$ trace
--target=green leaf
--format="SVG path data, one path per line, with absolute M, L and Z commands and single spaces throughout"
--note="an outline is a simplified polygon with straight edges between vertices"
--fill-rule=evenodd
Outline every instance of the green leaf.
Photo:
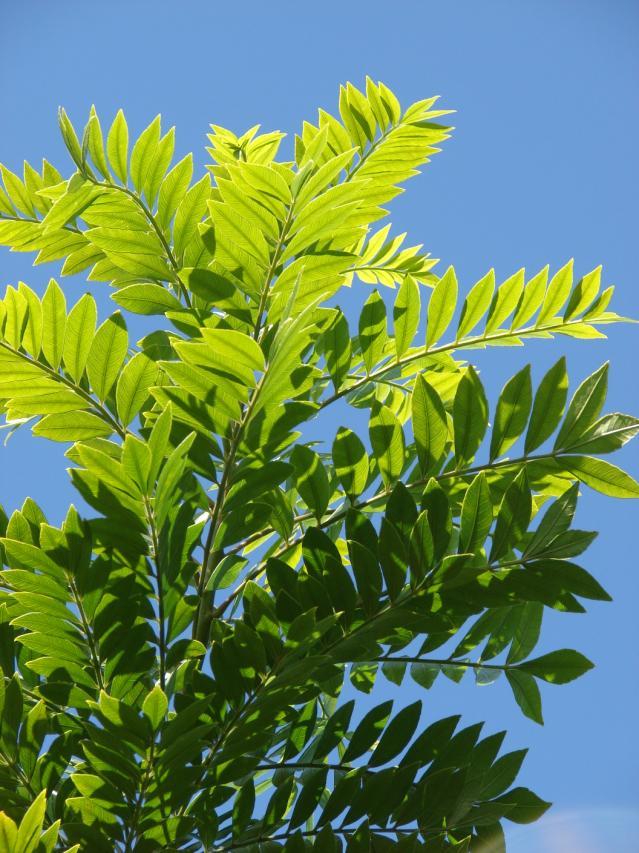
M 492 302 L 486 324 L 486 334 L 490 334 L 497 331 L 513 311 L 518 304 L 524 287 L 524 270 L 522 269 L 516 273 L 505 281 L 499 288 Z
M 87 150 L 94 164 L 99 171 L 105 178 L 110 179 L 110 175 L 106 159 L 102 132 L 100 122 L 93 104 L 90 111 L 90 116 L 89 121 L 85 130 Z
M 514 668 L 508 668 L 506 672 L 507 679 L 511 687 L 515 699 L 525 716 L 531 719 L 543 726 L 542 704 L 540 691 L 534 678 L 531 674 L 519 670 Z
M 461 513 L 459 549 L 461 553 L 476 553 L 483 545 L 492 524 L 493 516 L 493 507 L 490 492 L 485 473 L 480 471 L 475 477 L 466 492 L 462 505 Z
M 73 160 L 80 170 L 84 172 L 85 166 L 83 159 L 83 153 L 76 133 L 70 120 L 64 109 L 61 106 L 58 111 L 58 123 L 65 144 Z
M 351 762 L 368 751 L 379 738 L 384 728 L 392 710 L 393 701 L 386 701 L 369 710 L 355 729 L 342 759 L 346 763 Z
M 111 297 L 117 304 L 133 313 L 145 315 L 164 314 L 168 311 L 180 311 L 184 310 L 178 298 L 163 286 L 155 284 L 140 283 L 129 285 L 115 292 Z
M 216 359 L 220 360 L 230 368 L 236 363 L 251 371 L 264 371 L 265 367 L 264 355 L 258 343 L 247 335 L 234 330 L 203 328 L 201 331 L 205 341 L 211 348 L 215 354 Z
M 289 825 L 292 829 L 298 826 L 311 817 L 316 808 L 325 789 L 328 768 L 321 768 L 312 771 L 305 777 L 304 784 L 301 791 L 294 808 L 290 820 Z
M 66 302 L 64 294 L 55 280 L 51 279 L 42 300 L 43 331 L 42 336 L 42 351 L 50 366 L 56 370 L 59 366 L 62 359 L 65 335 L 65 329 L 67 320 L 66 313 Z
M 563 356 L 544 376 L 535 395 L 531 416 L 525 440 L 525 453 L 528 454 L 542 444 L 555 430 L 562 416 L 567 395 L 568 383 L 568 377 L 566 371 L 566 360 Z
M 539 313 L 535 326 L 542 326 L 552 321 L 558 314 L 568 298 L 572 287 L 573 277 L 573 261 L 572 259 L 555 274 L 548 285 L 540 313 Z
M 368 479 L 369 463 L 365 447 L 357 435 L 347 428 L 341 427 L 338 431 L 332 447 L 332 455 L 337 477 L 349 497 L 354 500 L 364 491 Z
M 505 492 L 498 512 L 489 560 L 493 563 L 502 557 L 511 549 L 519 544 L 530 522 L 532 509 L 532 499 L 525 468 L 522 468 Z
M 423 511 L 418 518 L 411 533 L 408 556 L 412 579 L 414 585 L 418 584 L 425 576 L 427 572 L 434 566 L 435 548 L 427 510 Z
M 6 850 L 8 853 L 12 853 L 15 849 L 15 841 L 17 837 L 17 826 L 8 816 L 4 811 L 0 811 L 0 849 Z
M 330 496 L 330 488 L 327 474 L 319 456 L 310 448 L 303 445 L 296 445 L 291 455 L 291 462 L 295 468 L 296 480 L 296 488 L 306 504 L 314 513 L 319 520 L 327 509 Z
M 395 341 L 395 350 L 398 360 L 411 345 L 418 327 L 420 318 L 420 299 L 419 284 L 408 274 L 404 279 L 398 291 L 393 310 Z
M 120 312 L 115 312 L 100 325 L 94 336 L 87 360 L 87 373 L 92 389 L 102 402 L 106 399 L 119 374 L 128 350 L 128 336 L 125 322 Z
M 500 396 L 497 406 L 490 447 L 490 462 L 505 453 L 517 440 L 527 425 L 532 403 L 532 390 L 530 370 L 531 366 L 527 365 L 507 382 Z
M 156 684 L 145 698 L 142 705 L 142 711 L 149 721 L 154 732 L 156 732 L 166 717 L 168 709 L 168 700 L 163 690 Z
M 110 164 L 114 172 L 123 184 L 126 184 L 128 172 L 127 168 L 128 154 L 128 144 L 129 136 L 127 124 L 122 110 L 119 109 L 109 131 L 107 141 L 107 153 Z
M 458 385 L 454 400 L 453 411 L 454 443 L 456 465 L 459 469 L 472 460 L 483 439 L 488 423 L 488 405 L 483 387 L 473 367 L 469 366 L 464 373 Z
M 374 456 L 378 464 L 383 482 L 387 488 L 399 478 L 403 469 L 405 457 L 405 445 L 403 432 L 401 424 L 390 409 L 383 405 L 376 405 L 372 411 L 369 423 L 369 433 Z
M 559 449 L 571 446 L 596 420 L 604 404 L 607 391 L 608 363 L 606 363 L 584 380 L 577 389 L 569 405 L 563 422 L 556 438 L 554 448 Z
M 545 548 L 569 528 L 575 513 L 578 493 L 578 484 L 575 483 L 551 504 L 544 514 L 532 538 L 526 547 L 525 554 L 530 555 L 543 553 Z
M 63 349 L 63 359 L 65 368 L 74 381 L 79 382 L 84 373 L 88 356 L 95 332 L 95 326 L 97 318 L 97 307 L 92 294 L 86 293 L 78 301 L 71 310 L 67 318 Z
M 583 277 L 573 291 L 568 302 L 564 315 L 564 320 L 567 321 L 577 316 L 588 308 L 594 301 L 600 291 L 602 267 L 599 266 Z
M 388 336 L 387 330 L 386 307 L 381 297 L 377 291 L 373 291 L 366 301 L 360 315 L 359 324 L 359 343 L 367 373 L 370 373 L 381 359 Z
M 503 805 L 508 806 L 507 819 L 518 824 L 527 824 L 539 819 L 547 810 L 551 804 L 542 800 L 529 790 L 525 788 L 518 787 L 513 789 L 496 800 L 492 801 Z
M 339 310 L 334 321 L 323 335 L 322 342 L 326 366 L 336 391 L 340 389 L 348 373 L 350 367 L 352 354 L 350 333 L 347 320 L 343 313 Z
M 417 727 L 421 714 L 422 705 L 421 701 L 417 701 L 402 710 L 393 718 L 384 731 L 368 763 L 368 767 L 376 767 L 387 763 L 397 756 L 409 743 Z
M 416 378 L 412 396 L 412 418 L 413 430 L 421 472 L 424 477 L 438 471 L 443 460 L 448 440 L 448 427 L 446 415 L 441 399 L 435 390 L 420 373 Z
M 140 193 L 142 192 L 149 165 L 153 158 L 160 139 L 160 117 L 158 114 L 153 120 L 145 129 L 134 144 L 131 154 L 130 169 L 130 174 L 133 185 Z
M 128 362 L 120 374 L 116 385 L 116 403 L 118 415 L 123 426 L 128 426 L 138 413 L 149 396 L 151 386 L 155 384 L 158 373 L 158 365 L 140 351 Z
M 36 851 L 42 830 L 46 806 L 46 791 L 41 791 L 34 800 L 25 814 L 20 823 L 14 845 L 14 849 L 23 853 L 33 853 Z
M 159 193 L 157 220 L 162 227 L 166 227 L 172 219 L 181 201 L 187 192 L 193 173 L 193 156 L 189 153 L 170 170 L 162 182 Z
M 429 349 L 440 339 L 450 324 L 457 304 L 458 285 L 454 269 L 449 267 L 443 277 L 439 280 L 432 293 L 428 307 L 426 335 L 426 345 Z
M 611 452 L 622 447 L 639 432 L 639 419 L 619 413 L 614 413 L 599 418 L 567 448 L 574 451 L 602 454 Z
M 492 300 L 495 287 L 495 277 L 494 270 L 490 270 L 488 274 L 475 284 L 468 293 L 463 305 L 456 337 L 458 341 L 467 336 L 477 325 L 488 310 Z
M 530 320 L 543 302 L 546 291 L 549 269 L 547 265 L 529 281 L 525 286 L 513 320 L 512 328 L 520 328 Z
M 613 497 L 624 498 L 639 498 L 639 483 L 628 474 L 616 466 L 604 460 L 586 456 L 566 456 L 561 458 L 561 466 L 572 474 L 585 484 L 602 493 Z
M 112 435 L 113 429 L 103 419 L 86 411 L 74 411 L 47 415 L 33 427 L 33 434 L 56 441 L 65 442 L 72 442 L 96 437 Z
M 535 676 L 550 683 L 561 684 L 567 683 L 579 677 L 589 670 L 593 668 L 593 664 L 584 656 L 578 652 L 570 649 L 562 649 L 518 665 L 517 669 Z

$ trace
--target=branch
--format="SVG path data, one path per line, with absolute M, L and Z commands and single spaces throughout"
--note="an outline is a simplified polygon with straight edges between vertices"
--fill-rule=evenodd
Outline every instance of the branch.
M 532 463 L 571 454 L 567 451 L 560 451 L 496 462 L 449 471 L 436 476 L 424 478 L 405 484 L 408 490 L 425 486 L 430 479 L 441 481 L 452 478 L 460 478 L 473 475 L 480 472 Z M 351 507 L 335 510 L 317 524 L 318 528 L 323 529 L 345 518 L 349 508 L 359 510 L 389 498 L 388 490 L 382 490 L 369 498 L 353 503 Z M 248 582 L 260 576 L 265 569 L 265 561 L 263 561 L 247 575 L 238 587 L 231 592 L 223 602 L 213 610 L 212 618 L 219 618 L 242 591 Z M 275 531 L 272 528 L 257 532 L 229 550 L 229 553 L 238 553 L 257 540 Z M 304 534 L 300 534 L 281 547 L 271 556 L 280 557 L 302 541 Z M 307 512 L 294 517 L 294 526 L 303 522 L 315 517 L 315 513 Z
M 199 582 L 197 588 L 198 606 L 193 629 L 193 637 L 206 644 L 208 637 L 208 629 L 212 615 L 204 613 L 204 592 L 208 582 L 221 557 L 212 553 L 212 549 L 222 516 L 222 511 L 230 477 L 232 473 L 238 448 L 242 437 L 243 431 L 250 418 L 263 384 L 266 375 L 265 371 L 254 390 L 231 437 L 228 450 L 225 456 L 215 504 L 211 516 L 211 520 L 204 549 Z M 293 206 L 291 206 L 282 227 L 265 280 L 260 296 L 257 317 L 253 332 L 254 340 L 259 341 L 261 335 L 264 312 L 271 284 L 284 247 L 286 238 L 292 219 Z
M 540 332 L 550 332 L 574 325 L 583 324 L 583 320 L 574 319 L 564 322 L 539 326 L 529 326 L 516 330 L 505 330 L 498 332 L 468 337 L 437 346 L 425 347 L 398 360 L 392 360 L 375 371 L 363 377 L 355 376 L 347 376 L 345 380 L 352 379 L 356 380 L 352 384 L 342 388 L 326 399 L 319 405 L 322 409 L 368 383 L 381 380 L 385 373 L 405 366 L 413 362 L 426 357 L 465 348 L 472 348 L 485 344 L 489 344 L 493 341 L 530 336 L 534 337 Z M 322 380 L 331 378 L 323 375 Z
M 166 239 L 162 229 L 157 222 L 151 210 L 137 193 L 125 186 L 113 183 L 107 180 L 99 181 L 88 176 L 87 177 L 94 185 L 119 191 L 125 194 L 133 200 L 138 206 L 153 229 L 163 248 L 167 258 L 174 272 L 177 283 L 184 298 L 185 303 L 188 308 L 192 310 L 193 308 L 189 292 L 185 285 L 182 281 L 179 274 L 181 268 L 174 255 L 170 245 Z
M 19 350 L 15 349 L 4 341 L 0 341 L 0 346 L 15 356 L 20 358 L 26 361 L 30 364 L 38 368 L 50 378 L 64 385 L 90 404 L 95 414 L 107 423 L 109 427 L 119 435 L 123 440 L 129 432 L 108 412 L 109 411 L 87 391 L 63 375 L 42 362 Z
M 159 556 L 159 539 L 155 519 L 155 513 L 148 496 L 144 495 L 143 500 L 153 552 L 152 557 L 155 567 L 154 578 L 156 585 L 158 600 L 158 636 L 159 658 L 159 677 L 161 690 L 165 691 L 166 669 L 166 647 L 164 601 L 164 595 Z

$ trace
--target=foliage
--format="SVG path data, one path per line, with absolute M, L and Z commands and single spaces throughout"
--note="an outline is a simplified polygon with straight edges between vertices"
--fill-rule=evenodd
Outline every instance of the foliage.
M 600 268 L 575 281 L 571 262 L 550 276 L 547 267 L 528 279 L 522 269 L 497 286 L 492 270 L 467 292 L 455 324 L 459 290 L 455 271 L 434 274 L 435 260 L 382 225 L 387 205 L 449 135 L 433 98 L 403 109 L 389 89 L 368 79 L 364 93 L 349 84 L 340 91 L 338 118 L 323 111 L 295 137 L 294 162 L 275 160 L 283 134 L 211 128 L 208 171 L 194 181 L 191 154 L 172 166 L 174 135 L 156 117 L 133 144 L 121 111 L 105 136 L 94 109 L 80 138 L 63 111 L 59 125 L 76 170 L 66 179 L 47 160 L 40 171 L 25 163 L 23 179 L 2 166 L 0 244 L 36 254 L 35 263 L 62 262 L 61 274 L 110 284 L 117 310 L 100 322 L 94 296 L 72 297 L 53 278 L 42 297 L 22 282 L 1 300 L 0 399 L 8 432 L 28 424 L 34 435 L 64 444 L 83 513 L 72 506 L 57 527 L 30 498 L 2 522 L 0 592 L 0 829 L 4 849 L 119 851 L 269 849 L 475 851 L 504 849 L 501 821 L 532 822 L 549 806 L 515 780 L 526 750 L 499 754 L 505 732 L 481 737 L 482 724 L 428 719 L 419 702 L 397 709 L 387 700 L 362 715 L 348 692 L 370 691 L 379 675 L 398 686 L 407 676 L 428 690 L 440 674 L 457 682 L 470 670 L 480 685 L 505 676 L 524 715 L 542 722 L 540 682 L 568 683 L 592 664 L 570 648 L 535 656 L 544 608 L 583 613 L 582 599 L 608 599 L 598 582 L 575 562 L 595 535 L 571 527 L 580 484 L 617 497 L 639 497 L 639 484 L 603 458 L 638 432 L 639 420 L 620 413 L 604 414 L 607 365 L 582 381 L 570 399 L 564 358 L 533 388 L 530 366 L 513 375 L 492 407 L 476 369 L 463 359 L 472 350 L 564 335 L 597 339 L 602 325 L 622 319 L 608 310 L 613 288 L 602 290 Z M 303 427 L 336 405 L 345 425 L 319 443 Z M 334 302 L 342 287 L 368 291 L 355 325 Z M 124 314 L 157 316 L 158 329 L 133 342 Z M 353 433 L 349 406 L 368 416 L 368 436 Z

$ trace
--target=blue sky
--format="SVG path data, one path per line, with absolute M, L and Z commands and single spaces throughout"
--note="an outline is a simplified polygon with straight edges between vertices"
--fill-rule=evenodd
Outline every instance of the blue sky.
M 79 125 L 93 102 L 106 123 L 121 105 L 138 133 L 157 112 L 177 128 L 177 155 L 193 149 L 200 164 L 209 121 L 241 131 L 253 124 L 294 132 L 321 105 L 332 111 L 340 82 L 362 83 L 366 73 L 395 89 L 403 103 L 440 93 L 444 105 L 456 109 L 454 137 L 394 206 L 391 221 L 447 264 L 454 263 L 464 291 L 493 265 L 502 280 L 523 265 L 532 273 L 548 262 L 555 269 L 572 256 L 579 275 L 603 262 L 605 282 L 617 284 L 615 309 L 639 318 L 636 252 L 638 167 L 639 8 L 634 0 L 487 0 L 483 2 L 353 2 L 326 0 L 321 4 L 245 2 L 239 5 L 210 2 L 26 0 L 4 4 L 0 17 L 0 161 L 17 170 L 23 158 L 68 164 L 56 128 L 56 109 L 61 103 Z M 514 853 L 597 853 L 630 848 L 638 839 L 639 747 L 635 732 L 638 691 L 636 672 L 638 576 L 633 525 L 639 521 L 637 506 L 586 493 L 580 503 L 577 525 L 602 531 L 582 562 L 614 595 L 613 605 L 592 605 L 587 616 L 548 618 L 542 650 L 574 645 L 594 660 L 598 669 L 570 686 L 544 689 L 545 728 L 523 720 L 504 686 L 445 685 L 440 682 L 423 698 L 428 719 L 462 711 L 467 722 L 485 718 L 489 731 L 508 728 L 511 748 L 532 747 L 520 778 L 557 806 L 539 827 L 509 832 Z M 581 343 L 565 339 L 475 356 L 494 399 L 505 379 L 530 360 L 536 378 L 565 351 L 574 384 L 609 358 L 612 364 L 608 410 L 637 412 L 637 327 L 611 327 L 609 340 Z M 56 519 L 71 496 L 61 449 L 23 433 L 0 449 L 0 501 L 11 510 L 29 493 Z M 40 288 L 53 270 L 30 267 L 29 257 L 0 251 L 2 286 L 22 279 Z M 638 476 L 638 443 L 617 456 L 617 462 Z M 401 689 L 401 702 L 413 699 L 413 686 Z M 68 281 L 67 286 L 79 296 L 83 281 Z

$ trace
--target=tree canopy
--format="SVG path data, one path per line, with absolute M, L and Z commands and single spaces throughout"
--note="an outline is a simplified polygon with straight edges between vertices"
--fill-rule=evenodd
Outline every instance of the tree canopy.
M 531 822 L 549 805 L 516 781 L 526 751 L 501 752 L 505 732 L 483 734 L 483 722 L 431 718 L 419 703 L 381 702 L 362 712 L 355 697 L 385 678 L 390 695 L 406 678 L 428 691 L 440 677 L 488 684 L 502 676 L 525 716 L 542 723 L 541 681 L 563 685 L 592 668 L 589 660 L 570 647 L 536 655 L 544 610 L 584 613 L 584 601 L 610 598 L 598 581 L 575 561 L 596 535 L 572 526 L 581 487 L 619 498 L 639 497 L 636 480 L 604 458 L 638 433 L 639 419 L 606 412 L 607 363 L 570 391 L 566 360 L 561 357 L 534 388 L 529 364 L 516 373 L 491 404 L 472 358 L 488 346 L 520 346 L 530 339 L 603 338 L 602 327 L 623 319 L 609 309 L 613 287 L 602 288 L 602 268 L 575 277 L 572 261 L 556 271 L 516 272 L 500 283 L 491 269 L 461 296 L 456 274 L 386 225 L 387 206 L 451 134 L 434 97 L 403 108 L 386 85 L 367 80 L 363 92 L 349 83 L 340 89 L 338 115 L 322 111 L 295 136 L 293 160 L 276 159 L 284 134 L 252 128 L 240 136 L 212 124 L 206 172 L 195 176 L 192 154 L 173 164 L 174 128 L 164 132 L 158 115 L 135 141 L 120 110 L 105 135 L 94 108 L 81 135 L 61 110 L 59 127 L 72 161 L 66 177 L 45 159 L 40 170 L 25 162 L 23 177 L 0 165 L 0 244 L 61 266 L 60 277 L 78 275 L 109 286 L 118 309 L 102 320 L 94 296 L 52 281 L 41 295 L 24 283 L 8 287 L 0 304 L 0 404 L 7 432 L 29 427 L 36 438 L 62 443 L 79 501 L 56 527 L 31 498 L 0 519 L 0 846 L 6 851 L 304 851 L 491 851 L 505 850 L 501 821 Z M 336 306 L 345 286 L 362 298 L 358 318 Z M 157 317 L 157 327 L 137 341 L 135 315 Z M 367 417 L 368 432 L 350 428 Z

